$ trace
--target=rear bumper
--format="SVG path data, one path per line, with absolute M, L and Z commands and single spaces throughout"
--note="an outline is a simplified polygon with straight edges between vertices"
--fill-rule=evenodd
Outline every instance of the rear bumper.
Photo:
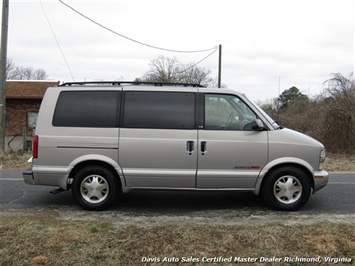
M 68 190 L 68 173 L 67 168 L 61 167 L 47 167 L 37 166 L 35 165 L 33 166 L 22 173 L 25 183 L 31 185 L 38 185 L 51 186 L 60 187 L 64 190 Z
M 327 185 L 329 180 L 329 173 L 327 171 L 323 170 L 322 171 L 318 171 L 313 173 L 314 183 L 314 189 L 313 193 L 321 189 Z
M 24 180 L 25 183 L 31 185 L 35 185 L 34 177 L 33 174 L 32 167 L 28 169 L 22 173 Z

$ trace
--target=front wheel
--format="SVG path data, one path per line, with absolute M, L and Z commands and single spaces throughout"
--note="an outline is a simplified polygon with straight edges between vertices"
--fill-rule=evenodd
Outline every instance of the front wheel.
M 84 209 L 89 210 L 93 210 L 97 211 L 106 209 L 110 206 L 117 196 L 119 187 L 117 181 L 116 177 L 108 169 L 98 166 L 87 166 L 78 171 L 73 180 L 72 187 L 72 194 L 76 202 Z
M 262 195 L 264 199 L 269 206 L 274 209 L 285 211 L 294 211 L 299 209 L 305 205 L 309 198 L 311 193 L 311 185 L 309 180 L 305 173 L 301 169 L 294 167 L 284 167 L 275 170 L 268 176 L 262 188 Z

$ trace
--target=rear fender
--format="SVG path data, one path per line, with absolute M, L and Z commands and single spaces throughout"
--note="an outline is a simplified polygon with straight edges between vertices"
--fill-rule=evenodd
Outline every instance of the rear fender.
M 79 166 L 89 164 L 95 164 L 96 161 L 99 164 L 105 164 L 110 166 L 117 174 L 120 180 L 122 187 L 123 192 L 126 192 L 126 185 L 122 169 L 118 163 L 114 160 L 106 156 L 95 154 L 89 154 L 77 158 L 70 163 L 69 166 L 69 179 L 72 178 L 77 170 L 77 168 L 82 168 Z M 71 183 L 70 179 L 67 184 Z

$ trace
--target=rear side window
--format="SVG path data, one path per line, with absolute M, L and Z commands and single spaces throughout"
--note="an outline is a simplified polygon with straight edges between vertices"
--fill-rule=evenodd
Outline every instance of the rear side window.
M 120 104 L 120 92 L 114 91 L 64 91 L 66 92 L 61 92 L 57 103 L 53 120 L 53 126 L 60 127 L 90 127 L 107 128 L 118 127 Z
M 195 93 L 175 92 L 145 92 L 135 91 L 133 92 L 126 92 L 125 97 L 125 101 L 123 122 L 123 126 L 129 128 L 145 128 L 168 129 L 195 129 Z

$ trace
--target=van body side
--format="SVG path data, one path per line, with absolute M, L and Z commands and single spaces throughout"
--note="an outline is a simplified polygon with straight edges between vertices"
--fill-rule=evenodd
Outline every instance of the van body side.
M 71 189 L 74 197 L 79 205 L 85 209 L 100 210 L 108 208 L 120 192 L 128 192 L 134 189 L 228 190 L 250 191 L 258 195 L 262 195 L 271 208 L 282 210 L 297 210 L 305 204 L 311 194 L 326 186 L 329 174 L 322 168 L 325 158 L 325 150 L 323 145 L 312 138 L 298 132 L 281 127 L 244 95 L 232 90 L 204 88 L 196 86 L 178 86 L 164 85 L 158 86 L 130 84 L 102 85 L 80 83 L 48 88 L 40 108 L 36 129 L 35 156 L 32 168 L 23 173 L 26 184 L 54 186 L 66 190 Z

